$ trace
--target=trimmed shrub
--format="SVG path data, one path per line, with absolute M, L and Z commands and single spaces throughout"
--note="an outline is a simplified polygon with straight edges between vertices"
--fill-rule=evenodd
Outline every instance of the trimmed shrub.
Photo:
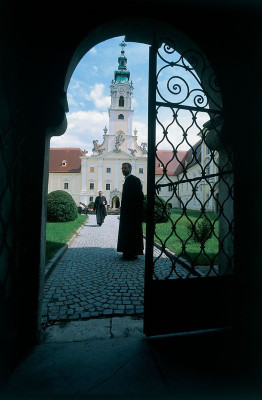
M 77 207 L 74 200 L 70 194 L 62 190 L 57 190 L 48 194 L 47 203 L 47 221 L 52 222 L 62 222 L 73 221 L 77 218 L 78 212 Z
M 93 208 L 95 203 L 96 202 L 91 201 L 93 202 L 91 202 L 88 204 L 88 208 Z
M 160 223 L 167 222 L 169 219 L 171 212 L 170 213 L 171 208 L 165 203 L 164 199 L 158 196 L 155 196 L 154 215 L 154 222 L 156 223 Z M 143 221 L 146 222 L 147 204 L 147 195 L 144 196 L 143 207 Z
M 194 228 L 189 222 L 187 225 L 187 229 L 188 233 L 191 237 L 192 234 L 192 240 L 197 243 L 204 245 L 206 241 L 210 239 L 212 235 L 212 228 L 211 223 L 208 219 L 204 218 L 202 218 L 198 220 L 194 226 Z

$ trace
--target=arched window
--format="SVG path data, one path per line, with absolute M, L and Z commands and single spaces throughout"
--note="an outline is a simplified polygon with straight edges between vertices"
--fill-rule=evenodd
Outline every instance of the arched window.
M 124 119 L 124 115 L 123 114 L 119 114 L 118 117 L 118 119 L 122 119 L 123 120 Z
M 122 96 L 120 96 L 119 101 L 119 107 L 124 107 L 124 97 Z

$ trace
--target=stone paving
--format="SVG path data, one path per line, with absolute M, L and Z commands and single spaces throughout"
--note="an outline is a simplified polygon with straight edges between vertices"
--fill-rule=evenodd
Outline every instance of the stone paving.
M 42 314 L 43 323 L 54 321 L 82 320 L 94 317 L 110 316 L 139 315 L 144 313 L 144 273 L 145 255 L 140 255 L 136 261 L 122 261 L 122 254 L 116 251 L 119 222 L 118 217 L 114 215 L 108 215 L 102 227 L 96 226 L 96 215 L 89 215 L 89 219 L 78 232 L 78 234 L 50 274 L 45 282 Z M 170 273 L 170 260 L 164 256 L 155 248 L 154 256 L 157 260 L 156 270 L 161 268 L 161 273 L 163 278 Z M 179 276 L 187 277 L 189 273 L 186 269 L 179 267 Z M 170 278 L 178 278 L 177 274 Z

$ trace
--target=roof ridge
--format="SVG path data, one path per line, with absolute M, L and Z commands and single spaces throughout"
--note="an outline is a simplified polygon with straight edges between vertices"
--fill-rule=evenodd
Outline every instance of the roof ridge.
M 80 147 L 69 147 L 55 148 L 51 148 L 50 146 L 50 150 L 68 150 L 66 149 L 71 150 L 78 150 L 82 151 Z

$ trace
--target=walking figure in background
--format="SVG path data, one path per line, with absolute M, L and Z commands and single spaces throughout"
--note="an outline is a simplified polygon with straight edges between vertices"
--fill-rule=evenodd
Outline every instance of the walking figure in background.
M 127 163 L 122 163 L 122 172 L 125 178 L 122 194 L 122 199 L 120 211 L 120 221 L 117 247 L 117 251 L 123 253 L 123 259 L 128 260 L 133 260 L 137 259 L 137 256 L 143 254 L 143 239 L 142 226 L 143 204 L 144 194 L 143 196 L 142 187 L 140 179 L 131 174 L 132 168 L 131 164 Z
M 96 213 L 96 215 L 97 223 L 100 227 L 104 221 L 106 214 L 106 209 L 105 207 L 107 203 L 105 196 L 103 196 L 103 192 L 101 191 L 99 191 L 99 196 L 96 197 L 94 205 L 94 210 Z

